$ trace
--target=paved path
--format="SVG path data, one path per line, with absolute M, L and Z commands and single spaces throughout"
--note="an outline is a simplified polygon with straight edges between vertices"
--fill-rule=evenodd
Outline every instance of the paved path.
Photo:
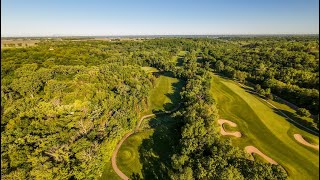
M 129 179 L 118 167 L 116 163 L 116 160 L 117 154 L 121 146 L 126 139 L 139 130 L 141 124 L 144 119 L 152 117 L 158 115 L 165 114 L 169 114 L 179 109 L 181 105 L 181 103 L 179 103 L 177 107 L 176 107 L 170 111 L 169 111 L 154 113 L 141 117 L 136 127 L 133 131 L 126 134 L 125 135 L 117 145 L 112 155 L 111 162 L 112 162 L 112 166 L 114 170 L 118 175 L 118 176 L 124 180 L 129 180 Z

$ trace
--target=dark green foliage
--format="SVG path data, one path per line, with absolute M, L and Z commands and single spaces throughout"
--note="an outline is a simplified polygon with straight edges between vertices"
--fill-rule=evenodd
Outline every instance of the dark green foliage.
M 319 50 L 319 41 L 317 36 L 310 36 L 308 37 L 264 37 L 242 38 L 223 38 L 223 42 L 218 45 L 211 44 L 207 47 L 210 53 L 206 57 L 209 62 L 216 62 L 213 68 L 217 71 L 222 73 L 229 77 L 238 79 L 241 81 L 248 80 L 253 83 L 260 84 L 265 88 L 270 88 L 273 93 L 299 106 L 309 110 L 316 115 L 319 110 L 318 104 L 319 94 Z
M 121 66 L 112 63 L 107 65 L 84 67 L 57 65 L 50 68 L 37 68 L 36 64 L 25 65 L 15 70 L 12 83 L 3 86 L 9 91 L 3 93 L 3 105 L 4 111 L 1 122 L 2 130 L 2 159 L 9 164 L 7 178 L 11 177 L 11 173 L 16 173 L 20 169 L 27 170 L 26 176 L 31 179 L 43 179 L 45 175 L 52 179 L 60 177 L 82 179 L 93 178 L 103 170 L 99 164 L 103 163 L 103 155 L 111 152 L 101 152 L 101 147 L 107 145 L 105 139 L 115 139 L 134 127 L 138 114 L 147 104 L 147 94 L 151 87 L 150 76 L 138 67 L 130 65 L 126 66 Z M 64 171 L 52 171 L 53 166 Z M 18 94 L 15 99 L 10 93 Z
M 309 111 L 307 109 L 303 108 L 299 108 L 297 111 L 297 114 L 301 116 L 309 117 L 311 115 Z
M 174 173 L 171 176 L 172 179 L 254 179 L 286 179 L 287 175 L 279 166 L 270 165 L 253 162 L 245 158 L 244 152 L 232 146 L 230 142 L 221 140 L 219 135 L 214 133 L 214 124 L 217 119 L 217 111 L 214 101 L 209 93 L 211 79 L 211 75 L 205 70 L 199 67 L 192 70 L 190 74 L 187 74 L 188 80 L 185 89 L 181 94 L 185 103 L 185 108 L 178 113 L 181 117 L 183 125 L 181 129 L 181 137 L 179 146 L 177 148 L 177 153 L 172 156 L 172 165 Z M 184 66 L 188 67 L 196 61 L 196 59 L 191 57 L 187 58 L 186 59 Z
M 225 71 L 224 70 L 224 65 L 222 61 L 218 60 L 215 65 L 215 69 L 219 72 Z
M 182 94 L 185 107 L 176 114 L 181 120 L 181 139 L 172 158 L 172 173 L 163 176 L 178 179 L 283 179 L 287 176 L 278 166 L 256 163 L 245 159 L 244 152 L 221 140 L 214 130 L 214 123 L 218 116 L 214 101 L 209 93 L 210 81 L 210 68 L 242 82 L 250 81 L 261 85 L 260 89 L 268 99 L 272 92 L 312 112 L 317 112 L 319 95 L 318 62 L 318 39 L 311 37 L 271 38 L 263 37 L 259 38 L 191 39 L 174 38 L 170 39 L 152 39 L 140 41 L 121 41 L 107 42 L 90 40 L 82 41 L 61 40 L 63 41 L 41 41 L 36 47 L 1 49 L 1 171 L 3 179 L 96 179 L 101 175 L 104 166 L 109 160 L 112 152 L 120 138 L 134 127 L 139 113 L 148 107 L 147 97 L 155 77 L 142 70 L 140 66 L 151 66 L 163 71 L 171 71 L 175 76 L 187 81 Z M 180 64 L 171 60 L 181 51 L 188 51 Z

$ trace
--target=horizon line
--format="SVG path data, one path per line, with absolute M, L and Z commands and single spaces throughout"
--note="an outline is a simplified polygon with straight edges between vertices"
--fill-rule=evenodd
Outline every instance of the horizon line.
M 304 35 L 318 35 L 319 37 L 319 33 L 272 33 L 268 34 L 256 33 L 258 34 L 253 33 L 251 34 L 157 34 L 151 35 L 153 34 L 137 35 L 37 35 L 17 36 L 10 36 L 12 35 L 6 36 L 2 36 L 1 34 L 1 38 L 46 38 L 51 38 L 70 37 L 138 37 L 155 36 L 159 36 L 157 37 L 164 36 L 279 36 Z

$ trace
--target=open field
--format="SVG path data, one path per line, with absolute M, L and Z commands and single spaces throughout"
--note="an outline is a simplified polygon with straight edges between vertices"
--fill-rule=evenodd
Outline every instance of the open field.
M 272 103 L 274 105 L 288 116 L 292 119 L 296 121 L 298 123 L 302 124 L 308 122 L 313 122 L 313 119 L 309 117 L 304 117 L 306 116 L 302 117 L 300 116 L 295 112 L 297 111 L 284 104 L 276 98 L 273 100 L 268 100 L 268 102 Z
M 5 48 L 20 47 L 24 47 L 33 46 L 38 45 L 36 44 L 40 42 L 39 40 L 27 39 L 1 39 L 1 48 Z
M 299 107 L 275 95 L 274 96 L 273 100 L 270 99 L 266 100 L 269 104 L 270 103 L 291 119 L 295 124 L 298 128 L 308 131 L 308 132 L 313 134 L 316 135 L 318 134 L 315 129 L 311 127 L 311 122 L 315 121 L 314 120 L 314 119 L 310 117 L 302 116 L 298 115 L 296 112 Z M 250 86 L 254 86 L 254 84 L 248 82 L 249 86 L 242 84 L 238 84 L 241 86 L 245 88 L 246 90 L 251 91 L 255 93 L 255 89 Z M 304 126 L 308 128 L 304 128 L 301 126 Z M 300 123 L 300 127 L 299 125 Z
M 299 143 L 294 139 L 293 134 L 298 133 L 313 140 L 317 145 L 319 142 L 318 137 L 308 133 L 298 128 L 290 122 L 274 108 L 258 97 L 248 92 L 233 81 L 225 79 L 215 74 L 212 83 L 212 94 L 217 104 L 220 118 L 227 119 L 234 122 L 238 125 L 237 129 L 244 135 L 240 138 L 232 138 L 233 144 L 243 149 L 247 146 L 251 145 L 257 147 L 260 151 L 276 161 L 285 168 L 289 175 L 289 179 L 318 179 L 319 175 L 318 171 L 319 167 L 319 160 L 318 151 Z M 231 137 L 222 137 L 227 139 Z

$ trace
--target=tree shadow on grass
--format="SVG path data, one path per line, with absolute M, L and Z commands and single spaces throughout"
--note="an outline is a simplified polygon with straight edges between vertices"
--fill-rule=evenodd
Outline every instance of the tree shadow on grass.
M 296 127 L 304 131 L 306 131 L 314 135 L 319 136 L 319 133 L 317 129 L 313 127 L 313 123 L 302 119 L 294 113 L 282 109 L 280 110 L 273 107 L 270 108 L 274 111 L 273 112 L 285 118 L 289 123 L 294 125 Z M 241 87 L 247 92 L 251 94 L 259 97 L 263 99 L 265 98 L 259 95 L 255 92 L 249 89 L 250 88 Z M 291 119 L 287 118 L 290 117 Z M 285 114 L 282 114 L 283 113 Z M 288 116 L 285 116 L 286 115 Z
M 313 126 L 312 128 L 312 123 L 308 121 L 301 119 L 300 117 L 293 113 L 285 110 L 281 110 L 281 111 L 275 108 L 272 108 L 273 111 L 277 114 L 285 118 L 289 123 L 294 125 L 296 127 L 304 131 L 306 131 L 314 135 L 319 136 L 319 132 Z M 287 117 L 281 113 L 287 114 L 285 115 L 289 116 Z M 287 118 L 290 117 L 291 119 Z M 292 121 L 293 120 L 295 121 Z
M 140 147 L 139 148 L 140 162 L 142 165 L 142 177 L 138 174 L 133 174 L 131 179 L 170 179 L 169 174 L 170 170 L 172 169 L 170 161 L 171 157 L 174 153 L 175 147 L 178 143 L 180 138 L 179 128 L 179 121 L 167 115 L 163 116 L 159 116 L 150 120 L 149 124 L 150 127 L 154 128 L 154 134 L 147 139 L 144 139 Z
M 149 127 L 154 129 L 153 135 L 148 138 L 143 140 L 141 145 L 139 147 L 140 162 L 142 165 L 142 177 L 136 173 L 132 174 L 131 179 L 137 180 L 144 179 L 170 179 L 169 174 L 170 169 L 172 169 L 171 164 L 171 157 L 174 153 L 175 147 L 179 142 L 181 134 L 180 130 L 181 122 L 167 114 L 159 114 L 155 116 L 155 117 L 148 121 Z M 167 103 L 163 105 L 165 111 L 161 111 L 152 110 L 153 113 L 167 112 L 169 111 L 176 110 L 179 105 L 181 101 L 180 93 L 185 83 L 186 82 L 178 78 L 178 82 L 172 84 L 173 93 L 169 93 L 165 94 L 171 101 L 173 103 Z M 171 72 L 163 72 L 161 75 L 174 78 L 173 73 Z
M 170 111 L 176 107 L 178 106 L 181 101 L 181 98 L 180 93 L 185 84 L 185 81 L 181 79 L 178 79 L 178 82 L 172 83 L 171 88 L 172 86 L 173 92 L 174 93 L 166 93 L 165 95 L 170 99 L 172 103 L 167 103 L 163 105 L 164 109 L 164 111 L 154 110 L 151 112 L 156 113 L 167 111 Z M 162 72 L 161 74 L 168 77 L 175 78 L 172 72 Z
M 302 119 L 294 113 L 284 110 L 280 110 L 273 107 L 272 108 L 273 112 L 285 118 L 289 123 L 294 125 L 296 127 L 304 131 L 306 131 L 314 135 L 319 136 L 319 132 L 314 126 L 313 128 L 313 123 Z M 245 90 L 246 92 L 264 99 L 264 97 L 263 97 L 251 89 L 250 88 L 241 86 L 241 88 Z M 278 101 L 277 101 L 279 103 L 283 103 Z M 290 117 L 291 119 L 287 118 Z M 283 113 L 285 114 L 282 114 Z M 286 115 L 288 116 L 285 116 Z

